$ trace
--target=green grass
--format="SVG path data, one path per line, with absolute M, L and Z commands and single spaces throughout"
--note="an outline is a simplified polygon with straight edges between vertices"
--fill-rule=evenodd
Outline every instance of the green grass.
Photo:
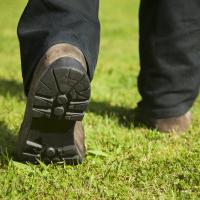
M 143 128 L 135 127 L 132 118 L 134 114 L 132 110 L 136 107 L 137 102 L 140 98 L 137 89 L 137 77 L 139 69 L 138 44 L 138 29 L 137 16 L 139 1 L 123 0 L 101 0 L 101 9 L 100 14 L 102 25 L 102 35 L 100 55 L 96 75 L 92 83 L 92 97 L 89 111 L 84 119 L 85 129 L 87 133 L 86 140 L 88 152 L 85 162 L 78 166 L 60 166 L 52 165 L 46 166 L 42 164 L 38 166 L 21 164 L 13 161 L 9 152 L 13 151 L 25 107 L 26 100 L 23 93 L 18 42 L 16 35 L 16 28 L 18 19 L 22 11 L 26 1 L 0 0 L 0 108 L 0 145 L 3 153 L 0 157 L 0 199 L 99 199 L 200 199 L 200 118 L 200 100 L 198 99 L 192 111 L 194 116 L 194 122 L 188 133 L 180 137 L 166 135 Z M 4 154 L 7 148 L 8 154 Z

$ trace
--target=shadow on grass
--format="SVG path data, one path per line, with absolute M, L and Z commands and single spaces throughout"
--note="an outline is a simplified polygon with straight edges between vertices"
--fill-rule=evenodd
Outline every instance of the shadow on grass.
M 89 107 L 88 111 L 96 114 L 102 116 L 114 117 L 118 119 L 118 120 L 119 125 L 121 125 L 125 127 L 130 128 L 134 126 L 136 127 L 139 126 L 136 120 L 136 109 L 127 108 L 120 106 L 113 106 L 108 103 L 110 102 L 105 102 L 91 101 Z M 0 121 L 0 147 L 3 151 L 7 150 L 10 157 L 12 155 L 16 142 L 16 136 L 13 134 L 11 132 L 5 123 Z M 8 94 L 12 96 L 17 96 L 15 97 L 23 98 L 23 87 L 22 83 L 16 82 L 18 81 L 12 80 L 0 79 L 0 95 L 4 96 Z
M 8 80 L 0 78 L 0 95 L 4 96 L 8 94 L 12 96 L 16 96 L 22 98 L 23 96 L 23 84 L 18 82 L 15 80 Z
M 89 107 L 88 111 L 91 112 L 92 112 L 98 115 L 112 117 L 116 117 L 118 120 L 119 125 L 121 125 L 125 127 L 130 128 L 134 126 L 139 126 L 139 125 L 136 119 L 136 109 L 127 108 L 119 106 L 113 106 L 111 105 L 107 102 L 103 102 L 91 101 Z
M 131 109 L 123 107 L 117 106 L 113 106 L 108 103 L 110 102 L 102 102 L 92 101 L 89 106 L 89 112 L 93 112 L 97 114 L 98 115 L 112 117 L 117 117 L 120 125 L 130 128 L 132 126 L 136 126 L 135 119 L 136 109 Z M 16 96 L 20 98 L 23 98 L 23 87 L 22 83 L 20 83 L 14 80 L 10 80 L 0 79 L 0 95 L 4 96 L 8 94 L 12 96 Z
M 3 162 L 8 162 L 4 160 L 15 158 L 14 157 L 14 152 L 16 145 L 17 140 L 17 136 L 10 130 L 8 126 L 4 121 L 0 121 L 0 153 L 1 153 L 0 157 L 0 161 Z M 5 96 L 9 95 L 12 97 L 16 97 L 20 99 L 24 99 L 23 89 L 23 85 L 15 80 L 8 80 L 0 78 L 0 96 Z
M 5 123 L 6 122 L 0 121 L 0 149 L 2 154 L 7 154 L 8 158 L 13 158 L 14 154 L 14 152 L 17 140 L 17 136 L 12 133 L 12 132 Z

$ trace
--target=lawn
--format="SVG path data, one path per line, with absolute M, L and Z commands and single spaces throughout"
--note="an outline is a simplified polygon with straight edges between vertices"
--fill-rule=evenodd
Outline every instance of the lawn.
M 42 163 L 37 166 L 29 164 L 25 165 L 12 160 L 12 153 L 14 149 L 20 124 L 23 118 L 23 113 L 25 109 L 26 99 L 24 95 L 20 67 L 19 47 L 16 32 L 17 22 L 25 5 L 26 1 L 0 0 L 0 128 L 0 146 L 2 152 L 0 158 L 0 199 L 89 199 L 186 199 L 200 199 L 200 98 L 196 103 L 192 110 L 194 118 L 193 125 L 187 133 L 180 137 L 167 135 L 141 127 L 134 127 L 134 110 L 140 98 L 137 89 L 137 77 L 139 70 L 138 41 L 138 18 L 137 20 L 139 0 L 101 0 L 100 16 L 102 24 L 102 35 L 100 55 L 96 73 L 92 85 L 92 93 L 91 104 L 84 120 L 86 134 L 87 156 L 83 164 L 78 166 L 56 165 L 46 166 Z

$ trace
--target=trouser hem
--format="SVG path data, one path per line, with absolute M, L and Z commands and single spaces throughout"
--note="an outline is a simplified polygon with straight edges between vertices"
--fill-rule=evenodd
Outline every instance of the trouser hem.
M 153 109 L 146 106 L 142 105 L 142 102 L 139 102 L 138 105 L 138 109 L 139 113 L 142 113 L 142 115 L 148 117 L 146 118 L 157 119 L 164 119 L 168 118 L 179 117 L 185 114 L 192 108 L 193 104 L 193 102 L 186 104 L 181 104 L 175 107 L 167 108 L 165 108 Z

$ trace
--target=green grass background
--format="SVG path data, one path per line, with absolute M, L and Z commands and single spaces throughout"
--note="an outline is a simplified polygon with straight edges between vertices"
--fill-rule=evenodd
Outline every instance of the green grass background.
M 26 100 L 24 96 L 20 67 L 19 47 L 16 32 L 17 23 L 25 5 L 26 0 L 0 0 L 0 144 L 2 152 L 0 159 L 0 199 L 101 199 L 200 199 L 200 118 L 200 100 L 198 99 L 192 111 L 194 116 L 194 122 L 188 133 L 180 137 L 166 135 L 144 128 L 134 127 L 133 118 L 133 109 L 140 98 L 137 89 L 137 77 L 139 70 L 138 41 L 138 18 L 137 20 L 139 0 L 101 0 L 100 16 L 102 24 L 102 35 L 100 55 L 96 75 L 92 83 L 92 98 L 88 113 L 84 119 L 85 128 L 87 133 L 86 141 L 88 150 L 87 157 L 84 163 L 78 166 L 60 166 L 52 165 L 46 166 L 42 164 L 38 166 L 21 164 L 13 161 L 10 152 L 14 150 L 16 139 L 23 116 Z M 4 154 L 7 148 L 8 154 Z

